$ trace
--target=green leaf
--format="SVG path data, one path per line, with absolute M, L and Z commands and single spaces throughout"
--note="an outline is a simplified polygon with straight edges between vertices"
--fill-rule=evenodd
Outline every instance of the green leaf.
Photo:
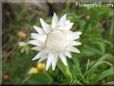
M 96 76 L 96 78 L 94 82 L 95 83 L 96 83 L 104 78 L 105 78 L 109 76 L 114 74 L 114 68 L 112 66 L 111 68 L 107 70 Z
M 78 61 L 77 57 L 73 57 L 72 60 L 74 62 L 75 66 L 74 66 L 76 70 L 76 77 L 79 76 L 80 77 L 79 80 L 83 80 L 84 83 L 85 81 L 85 80 L 82 72 L 80 66 L 79 59 Z
M 110 54 L 105 54 L 105 55 L 98 59 L 97 62 L 106 60 L 107 59 L 112 57 L 112 55 Z
M 104 61 L 100 61 L 98 62 L 91 67 L 91 68 L 84 74 L 88 76 L 93 73 L 94 73 L 94 72 L 98 66 L 104 63 L 107 63 Z
M 84 76 L 87 75 L 88 78 L 93 72 L 94 75 L 94 72 L 98 66 L 105 63 L 108 64 L 108 62 L 107 61 L 103 61 L 105 60 L 111 56 L 110 54 L 105 54 L 105 55 L 101 57 L 101 58 L 97 60 L 95 64 L 86 72 Z
M 101 52 L 99 52 L 103 55 L 105 52 L 105 43 L 101 40 L 94 40 L 93 43 L 94 44 L 97 46 L 98 46 L 98 47 Z
M 85 45 L 81 51 L 82 54 L 81 55 L 85 56 L 83 57 L 95 55 L 96 54 L 101 55 L 101 52 L 97 49 L 92 47 L 86 46 Z

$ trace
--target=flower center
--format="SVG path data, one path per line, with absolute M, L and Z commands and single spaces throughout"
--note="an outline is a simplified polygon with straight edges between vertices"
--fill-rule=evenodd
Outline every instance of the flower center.
M 63 31 L 55 29 L 56 30 L 53 30 L 49 33 L 48 34 L 46 41 L 46 48 L 50 50 L 52 53 L 57 53 L 61 52 L 65 50 L 67 44 L 66 35 Z

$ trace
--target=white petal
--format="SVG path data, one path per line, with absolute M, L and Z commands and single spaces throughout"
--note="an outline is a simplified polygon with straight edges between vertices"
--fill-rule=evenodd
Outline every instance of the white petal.
M 43 44 L 37 40 L 31 40 L 29 41 L 28 42 L 28 43 L 33 45 L 42 46 Z
M 77 35 L 81 35 L 83 33 L 79 31 L 76 32 L 73 32 Z
M 45 32 L 41 29 L 43 28 L 38 27 L 34 25 L 35 26 L 33 26 L 36 31 L 40 34 L 43 34 Z
M 66 20 L 66 14 L 62 16 L 59 21 L 58 24 L 61 25 L 65 24 Z
M 33 47 L 30 49 L 34 50 L 39 51 L 43 50 L 43 47 L 35 46 L 37 47 Z
M 53 54 L 49 53 L 46 66 L 46 70 L 48 70 L 51 65 L 51 64 L 53 60 Z
M 55 12 L 52 19 L 52 23 L 51 27 L 54 28 L 57 26 L 58 18 Z
M 70 23 L 68 24 L 63 28 L 66 30 L 70 30 L 72 28 L 73 24 L 74 23 Z
M 31 38 L 36 39 L 40 41 L 45 41 L 46 39 L 46 35 L 40 35 L 35 33 L 31 33 Z
M 70 22 L 70 20 L 66 20 L 66 22 L 64 23 L 69 24 Z
M 46 58 L 47 60 L 47 56 L 43 56 L 45 57 L 41 57 L 38 62 L 39 63 L 45 60 Z
M 61 54 L 59 56 L 61 60 L 64 64 L 66 67 L 67 65 L 67 60 L 65 55 Z
M 80 52 L 77 48 L 73 47 L 71 47 L 70 46 L 69 51 L 77 53 L 81 53 Z
M 77 39 L 81 37 L 79 36 L 83 33 L 81 32 L 74 32 L 70 34 L 69 33 L 69 38 L 75 40 L 73 39 Z
M 81 32 L 74 32 L 72 36 L 77 38 L 77 36 L 79 36 L 83 33 Z
M 49 25 L 41 18 L 40 17 L 40 21 L 43 28 L 46 33 L 50 32 L 51 28 L 50 25 Z
M 65 54 L 67 57 L 72 58 L 71 54 L 69 53 L 71 52 L 66 51 Z
M 81 43 L 77 41 L 73 41 L 69 44 L 73 46 L 81 45 Z
M 52 63 L 52 67 L 53 71 L 55 70 L 58 58 L 56 55 L 54 55 Z
M 42 51 L 38 53 L 32 60 L 34 60 L 38 59 L 43 56 L 46 52 L 44 51 Z

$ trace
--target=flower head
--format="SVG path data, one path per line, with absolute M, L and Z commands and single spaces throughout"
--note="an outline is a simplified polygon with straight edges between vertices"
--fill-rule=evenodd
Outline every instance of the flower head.
M 33 39 L 28 42 L 31 44 L 36 46 L 31 48 L 33 49 L 32 50 L 40 51 L 38 53 L 32 60 L 37 60 L 38 58 L 40 63 L 41 62 L 47 59 L 46 68 L 47 71 L 52 64 L 52 69 L 55 70 L 58 59 L 60 58 L 62 62 L 63 62 L 66 67 L 67 63 L 67 57 L 70 58 L 72 57 L 70 52 L 80 53 L 80 51 L 76 48 L 72 46 L 76 46 L 81 45 L 81 43 L 77 41 L 76 41 L 79 37 L 80 39 L 81 32 L 77 31 L 79 32 L 74 32 L 70 31 L 71 27 L 72 29 L 73 23 L 66 19 L 66 14 L 61 17 L 59 21 L 58 18 L 56 14 L 54 13 L 52 20 L 52 21 L 51 25 L 47 24 L 41 17 L 40 20 L 40 21 L 42 28 L 35 26 L 34 25 L 34 29 L 38 32 L 36 33 L 31 33 L 31 38 Z
M 45 64 L 41 63 L 38 63 L 36 67 L 31 67 L 28 73 L 29 74 L 33 74 L 41 72 L 43 72 L 45 67 Z

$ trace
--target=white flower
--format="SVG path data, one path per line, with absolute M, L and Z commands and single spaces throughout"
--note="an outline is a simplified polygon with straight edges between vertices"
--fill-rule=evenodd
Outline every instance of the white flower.
M 35 26 L 34 25 L 34 29 L 38 32 L 36 33 L 31 33 L 31 38 L 33 39 L 28 42 L 31 44 L 36 46 L 31 49 L 34 50 L 39 51 L 37 55 L 31 60 L 34 60 L 39 59 L 38 63 L 39 62 L 41 62 L 47 59 L 46 68 L 47 71 L 51 65 L 52 63 L 52 69 L 55 70 L 56 65 L 59 58 L 60 58 L 62 62 L 63 62 L 66 67 L 67 63 L 67 57 L 70 58 L 72 57 L 70 53 L 71 52 L 80 53 L 80 51 L 76 48 L 72 46 L 76 46 L 81 45 L 81 43 L 77 41 L 76 41 L 79 37 L 80 39 L 81 32 L 77 31 L 79 32 L 74 32 L 70 31 L 71 27 L 72 29 L 73 23 L 66 19 L 66 14 L 59 19 L 61 20 L 58 20 L 58 18 L 56 14 L 54 13 L 52 20 L 52 24 L 50 25 L 45 22 L 41 17 L 40 19 L 40 23 L 41 21 L 42 28 Z

